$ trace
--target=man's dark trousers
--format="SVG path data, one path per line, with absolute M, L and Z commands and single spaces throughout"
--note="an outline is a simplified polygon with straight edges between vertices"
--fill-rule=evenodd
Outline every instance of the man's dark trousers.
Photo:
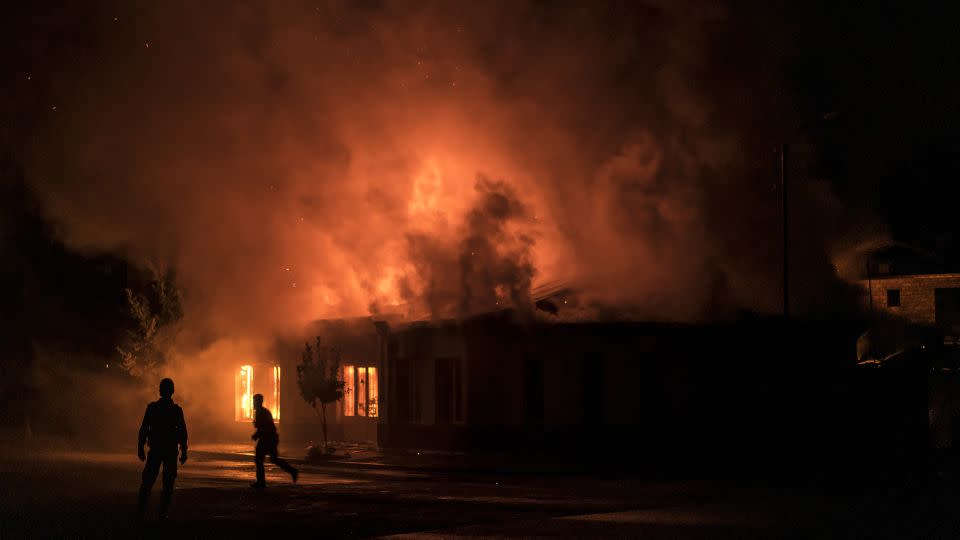
M 265 484 L 265 478 L 264 461 L 266 456 L 269 456 L 272 462 L 288 473 L 292 475 L 295 469 L 285 460 L 278 456 L 278 440 L 265 438 L 257 441 L 255 452 L 256 476 L 256 480 L 261 486 Z
M 164 517 L 170 504 L 177 472 L 178 448 L 174 447 L 170 449 L 158 449 L 150 448 L 142 474 L 142 481 L 139 496 L 140 509 L 145 508 L 150 493 L 162 466 L 163 470 L 160 515 Z

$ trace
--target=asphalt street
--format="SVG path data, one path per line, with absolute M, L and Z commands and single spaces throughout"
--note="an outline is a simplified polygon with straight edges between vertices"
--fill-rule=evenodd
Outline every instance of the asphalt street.
M 733 482 L 654 481 L 630 476 L 575 474 L 530 474 L 432 470 L 367 463 L 297 464 L 303 469 L 298 483 L 268 464 L 268 489 L 259 492 L 248 487 L 254 472 L 252 457 L 242 452 L 197 448 L 180 472 L 169 521 L 158 522 L 155 511 L 160 485 L 155 486 L 152 511 L 143 523 L 135 519 L 136 495 L 141 465 L 134 455 L 84 452 L 7 453 L 0 460 L 0 538 L 120 538 L 127 537 L 188 538 L 377 537 L 394 535 L 407 538 L 508 537 L 782 538 L 787 537 L 956 537 L 958 499 L 950 482 L 909 486 L 810 486 L 800 489 L 748 486 Z

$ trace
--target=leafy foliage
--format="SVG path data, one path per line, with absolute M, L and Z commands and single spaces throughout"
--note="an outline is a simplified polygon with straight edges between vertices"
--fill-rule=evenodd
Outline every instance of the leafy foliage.
M 132 323 L 132 328 L 127 330 L 124 342 L 116 347 L 121 358 L 120 367 L 134 376 L 155 375 L 166 359 L 166 351 L 176 332 L 176 323 L 183 318 L 183 312 L 180 293 L 176 285 L 176 278 L 172 268 L 162 272 L 154 268 L 150 268 L 151 278 L 144 290 L 136 291 L 129 288 L 125 289 L 128 310 Z
M 326 405 L 340 401 L 343 397 L 345 382 L 342 378 L 340 367 L 341 355 L 339 348 L 323 346 L 318 336 L 314 348 L 307 342 L 301 357 L 301 361 L 297 367 L 297 382 L 302 398 L 315 409 L 321 418 L 323 445 L 327 446 L 327 432 Z

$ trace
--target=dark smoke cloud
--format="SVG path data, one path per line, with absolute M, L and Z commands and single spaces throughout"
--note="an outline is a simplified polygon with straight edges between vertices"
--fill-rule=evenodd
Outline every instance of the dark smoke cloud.
M 405 301 L 411 305 L 417 305 L 425 300 L 431 316 L 467 316 L 511 306 L 526 310 L 531 305 L 530 290 L 536 270 L 531 259 L 536 240 L 529 235 L 532 229 L 530 212 L 507 183 L 479 177 L 475 186 L 476 204 L 468 210 L 460 230 L 453 235 L 453 244 L 446 237 L 414 232 L 408 236 L 409 259 L 414 263 L 415 275 L 426 283 L 421 297 L 405 280 L 402 284 Z
M 414 315 L 455 316 L 503 305 L 528 304 L 531 286 L 550 281 L 570 283 L 592 302 L 628 306 L 639 318 L 703 319 L 720 296 L 725 309 L 777 309 L 776 200 L 767 167 L 769 135 L 783 118 L 772 31 L 738 21 L 712 3 L 679 6 L 662 2 L 546 3 L 532 2 L 417 2 L 152 3 L 100 13 L 100 38 L 78 66 L 63 66 L 58 109 L 32 160 L 31 179 L 71 246 L 90 251 L 121 251 L 136 259 L 174 265 L 182 281 L 187 325 L 218 335 L 264 336 L 320 318 L 403 310 Z M 822 251 L 811 249 L 810 265 L 825 263 Z

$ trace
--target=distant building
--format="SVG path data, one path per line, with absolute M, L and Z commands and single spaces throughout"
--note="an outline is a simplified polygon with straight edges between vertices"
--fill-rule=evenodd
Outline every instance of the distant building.
M 868 307 L 906 320 L 913 324 L 937 327 L 954 336 L 960 334 L 960 273 L 940 274 L 892 275 L 873 277 L 859 282 L 867 293 Z
M 944 345 L 956 346 L 960 335 L 960 273 L 948 273 L 934 255 L 902 244 L 891 243 L 872 250 L 863 256 L 865 271 L 858 282 L 864 293 L 864 307 L 875 318 L 900 320 L 905 324 L 933 328 L 943 333 Z

